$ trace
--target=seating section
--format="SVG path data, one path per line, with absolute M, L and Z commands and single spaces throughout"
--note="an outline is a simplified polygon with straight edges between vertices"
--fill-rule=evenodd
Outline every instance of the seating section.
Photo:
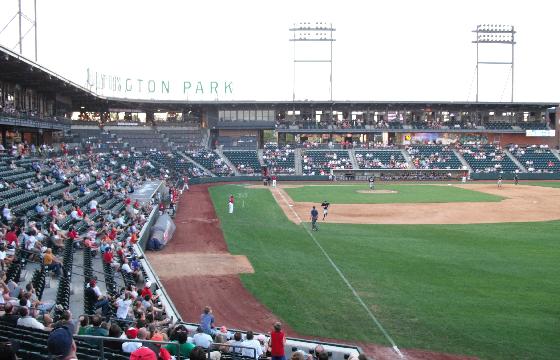
M 386 168 L 393 169 L 404 169 L 408 168 L 408 164 L 401 151 L 397 150 L 356 150 L 355 153 L 356 159 L 360 169 L 382 169 Z
M 171 130 L 159 130 L 160 133 L 164 134 L 167 139 L 177 147 L 177 150 L 190 150 L 199 148 L 201 146 L 202 136 L 202 132 L 198 129 L 194 129 L 196 130 L 185 128 L 178 127 Z
M 547 125 L 545 123 L 539 122 L 523 122 L 515 125 L 519 126 L 521 129 L 526 130 L 544 130 L 548 129 Z
M 110 133 L 115 135 L 125 146 L 128 145 L 128 149 L 132 148 L 136 151 L 142 152 L 147 151 L 158 150 L 163 151 L 170 150 L 168 144 L 164 142 L 163 135 L 156 132 L 151 128 L 149 129 L 133 129 L 111 130 Z
M 551 151 L 548 147 L 536 146 L 527 147 L 525 148 L 514 146 L 509 149 L 510 153 L 531 173 L 556 173 L 560 172 L 560 160 Z
M 92 128 L 73 129 L 72 132 L 74 135 L 74 142 L 80 142 L 85 150 L 90 150 L 95 153 L 108 152 L 115 150 L 123 149 L 123 143 L 115 136 L 114 136 L 108 132 L 104 131 L 97 127 L 90 127 Z
M 303 162 L 302 167 L 304 175 L 329 175 L 332 169 L 352 169 L 352 163 L 347 150 L 332 150 L 328 151 L 316 150 L 305 150 L 302 154 L 302 160 Z
M 257 151 L 253 150 L 224 150 L 223 153 L 228 159 L 236 168 L 240 174 L 245 175 L 261 175 L 261 165 L 259 161 Z
M 420 169 L 462 169 L 462 163 L 452 150 L 448 146 L 438 145 L 414 145 L 408 147 L 406 150 L 411 157 L 415 168 Z
M 501 148 L 490 144 L 478 145 L 465 146 L 459 150 L 462 155 L 467 162 L 476 173 L 514 172 L 520 170 L 517 166 L 507 155 Z
M 276 143 L 266 144 L 263 153 L 263 159 L 269 170 L 272 174 L 291 175 L 295 174 L 295 153 L 293 148 L 289 147 L 280 149 Z
M 217 145 L 221 146 L 225 149 L 257 149 L 257 140 L 256 136 L 241 136 L 237 137 L 227 136 L 219 136 L 217 140 Z
M 221 157 L 213 151 L 209 151 L 205 149 L 198 149 L 200 150 L 188 151 L 186 153 L 189 157 L 202 166 L 216 175 L 221 176 L 229 176 L 233 175 L 233 171 Z

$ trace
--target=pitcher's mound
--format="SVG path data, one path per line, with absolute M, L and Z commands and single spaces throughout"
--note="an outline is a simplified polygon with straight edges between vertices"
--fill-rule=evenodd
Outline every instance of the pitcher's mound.
M 397 193 L 397 191 L 391 190 L 371 190 L 367 189 L 369 190 L 357 190 L 358 193 L 371 194 L 393 194 Z

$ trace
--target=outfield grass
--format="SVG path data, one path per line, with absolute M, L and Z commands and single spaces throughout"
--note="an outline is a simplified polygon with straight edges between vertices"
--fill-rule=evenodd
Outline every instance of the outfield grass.
M 478 356 L 484 359 L 556 359 L 560 351 L 559 340 L 560 320 L 560 267 L 557 262 L 560 257 L 560 222 L 463 225 L 342 225 L 321 223 L 317 238 L 372 310 L 378 317 L 400 347 L 425 349 Z M 303 227 L 289 222 L 274 201 L 267 189 L 246 189 L 233 185 L 210 188 L 212 195 L 229 248 L 232 253 L 248 255 L 256 273 L 240 275 L 244 285 L 263 303 L 299 333 L 316 336 L 388 344 L 334 270 L 317 248 Z M 237 204 L 235 214 L 229 215 L 224 204 L 229 193 L 247 193 L 244 209 Z
M 505 198 L 472 190 L 464 189 L 452 186 L 440 185 L 376 185 L 376 190 L 392 190 L 398 192 L 390 194 L 368 194 L 358 193 L 358 190 L 369 190 L 368 186 L 365 182 L 363 185 L 346 185 L 334 186 L 330 185 L 309 186 L 305 186 L 297 188 L 287 188 L 285 189 L 292 199 L 297 202 L 311 202 L 320 203 L 325 200 L 332 203 L 343 204 L 384 203 L 436 203 L 459 202 L 498 202 Z

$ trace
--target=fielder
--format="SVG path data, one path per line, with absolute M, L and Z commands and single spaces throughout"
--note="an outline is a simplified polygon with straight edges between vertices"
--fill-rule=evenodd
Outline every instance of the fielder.
M 234 210 L 234 198 L 232 194 L 231 193 L 228 202 L 228 209 L 230 214 L 232 214 Z
M 502 174 L 499 174 L 498 176 L 498 180 L 497 182 L 498 188 L 501 188 L 502 186 Z
M 368 180 L 369 184 L 369 188 L 370 190 L 374 190 L 375 185 L 375 181 L 374 176 L 370 176 Z
M 330 205 L 330 203 L 325 200 L 321 204 L 322 209 L 323 207 L 323 219 L 324 221 L 328 214 L 328 209 Z

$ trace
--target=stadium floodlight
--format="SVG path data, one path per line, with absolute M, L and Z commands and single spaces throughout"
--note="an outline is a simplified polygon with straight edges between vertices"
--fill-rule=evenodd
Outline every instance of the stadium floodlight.
M 479 69 L 480 65 L 509 65 L 511 70 L 511 102 L 513 102 L 514 96 L 514 58 L 515 36 L 516 32 L 513 25 L 493 24 L 485 24 L 481 25 L 477 25 L 475 30 L 471 31 L 475 34 L 475 39 L 472 43 L 476 44 L 476 103 L 479 99 Z M 479 54 L 479 45 L 507 45 L 511 46 L 511 57 L 510 61 L 480 61 Z
M 333 34 L 336 30 L 331 23 L 315 21 L 317 22 L 310 22 L 306 21 L 293 24 L 293 26 L 288 30 L 293 34 L 289 41 L 293 42 L 293 101 L 295 102 L 296 65 L 296 63 L 330 63 L 329 89 L 330 97 L 330 101 L 332 102 L 333 85 L 332 81 L 333 55 L 333 44 L 335 40 Z M 326 42 L 330 44 L 330 57 L 327 59 L 298 59 L 296 55 L 296 44 L 301 42 L 319 42 L 317 43 Z
M 15 45 L 12 50 L 15 50 L 19 45 L 19 54 L 23 56 L 23 42 L 24 38 L 28 35 L 31 30 L 34 30 L 35 46 L 34 50 L 35 52 L 35 62 L 37 62 L 37 0 L 33 0 L 34 4 L 34 19 L 32 19 L 22 12 L 22 6 L 21 1 L 23 0 L 18 0 L 18 10 L 16 13 L 0 31 L 0 34 L 5 31 L 14 19 L 18 18 L 18 41 Z M 22 35 L 22 20 L 28 21 L 32 26 Z

